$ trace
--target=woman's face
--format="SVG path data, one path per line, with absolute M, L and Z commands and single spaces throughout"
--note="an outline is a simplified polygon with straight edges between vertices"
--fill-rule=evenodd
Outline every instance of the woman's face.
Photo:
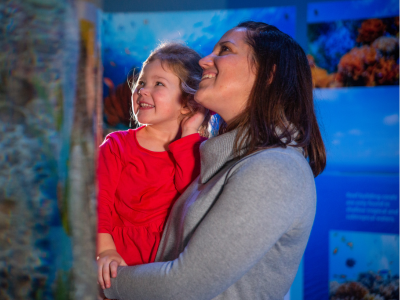
M 250 46 L 245 42 L 246 34 L 246 29 L 242 28 L 234 28 L 224 34 L 214 48 L 211 54 L 201 59 L 199 63 L 203 70 L 203 75 L 198 90 L 195 95 L 195 100 L 205 107 L 217 113 L 228 123 L 241 113 L 245 106 L 252 88 L 255 81 L 255 68 L 251 63 L 251 57 L 252 51 Z

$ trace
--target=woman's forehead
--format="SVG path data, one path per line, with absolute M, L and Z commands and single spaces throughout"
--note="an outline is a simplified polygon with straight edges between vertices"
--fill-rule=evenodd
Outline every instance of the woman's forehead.
M 233 28 L 229 30 L 221 37 L 221 38 L 218 43 L 227 42 L 231 42 L 235 44 L 241 43 L 245 43 L 244 42 L 246 35 L 247 29 L 245 28 Z

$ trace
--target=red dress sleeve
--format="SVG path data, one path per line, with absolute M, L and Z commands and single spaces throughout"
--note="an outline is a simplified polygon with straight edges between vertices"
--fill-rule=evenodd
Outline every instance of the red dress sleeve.
M 197 132 L 196 134 L 192 134 L 173 142 L 169 145 L 169 149 L 173 156 L 176 163 L 175 178 L 175 185 L 178 192 L 182 194 L 193 180 L 200 174 L 200 154 L 199 149 L 200 145 L 206 138 L 201 137 Z
M 122 154 L 123 145 L 122 140 L 118 138 L 116 134 L 112 134 L 107 136 L 105 140 L 99 149 L 98 165 L 97 169 L 98 191 L 98 204 L 97 208 L 98 216 L 98 233 L 112 233 L 112 215 L 114 211 L 114 199 L 120 176 L 123 167 Z

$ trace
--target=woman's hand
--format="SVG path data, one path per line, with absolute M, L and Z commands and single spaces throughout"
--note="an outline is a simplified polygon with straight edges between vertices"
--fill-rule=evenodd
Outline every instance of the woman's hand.
M 101 285 L 102 289 L 109 288 L 111 287 L 110 274 L 113 279 L 117 276 L 117 270 L 118 266 L 127 266 L 126 262 L 122 258 L 115 249 L 110 249 L 104 251 L 99 254 L 97 258 L 98 270 L 98 283 Z
M 181 123 L 182 134 L 181 137 L 183 137 L 187 136 L 191 134 L 198 133 L 198 131 L 200 127 L 203 122 L 208 111 L 205 107 L 201 107 L 198 112 L 196 112 L 193 116 L 184 118 Z

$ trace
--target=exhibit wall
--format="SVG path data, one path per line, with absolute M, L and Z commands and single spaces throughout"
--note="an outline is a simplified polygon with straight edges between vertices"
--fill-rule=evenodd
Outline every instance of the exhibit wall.
M 0 50 L 0 149 L 0 299 L 95 299 L 97 291 L 95 267 L 96 198 L 95 179 L 95 159 L 97 146 L 102 138 L 102 74 L 99 38 L 99 9 L 95 4 L 82 1 L 9 1 L 0 3 Z
M 204 56 L 209 54 L 220 37 L 228 30 L 243 20 L 255 19 L 266 21 L 276 26 L 289 35 L 294 36 L 296 15 L 294 7 L 276 7 L 244 9 L 172 12 L 132 13 L 104 13 L 102 20 L 102 55 L 104 70 L 104 116 L 105 132 L 128 128 L 131 124 L 131 97 L 130 85 L 134 75 L 140 71 L 142 64 L 149 55 L 151 51 L 164 42 L 176 42 L 183 43 L 194 49 Z
M 389 1 L 346 1 L 309 4 L 307 18 L 308 51 L 315 87 L 315 101 L 327 152 L 327 168 L 316 180 L 318 202 L 316 218 L 304 258 L 304 299 L 338 299 L 397 299 L 399 279 L 399 53 L 399 2 Z
M 395 1 L 330 1 L 299 4 L 299 1 L 285 1 L 288 5 L 264 6 L 232 9 L 176 11 L 104 12 L 102 20 L 102 55 L 104 70 L 104 132 L 132 127 L 130 105 L 130 83 L 151 51 L 164 41 L 180 41 L 195 49 L 202 55 L 207 55 L 224 32 L 242 21 L 251 19 L 272 24 L 297 39 L 299 20 L 299 6 L 303 5 L 306 12 L 305 24 L 306 36 L 302 43 L 307 53 L 313 76 L 315 106 L 327 152 L 327 166 L 323 174 L 316 178 L 317 194 L 317 214 L 308 245 L 297 275 L 291 289 L 284 299 L 349 299 L 355 295 L 369 299 L 398 299 L 399 269 L 399 172 L 399 4 Z

